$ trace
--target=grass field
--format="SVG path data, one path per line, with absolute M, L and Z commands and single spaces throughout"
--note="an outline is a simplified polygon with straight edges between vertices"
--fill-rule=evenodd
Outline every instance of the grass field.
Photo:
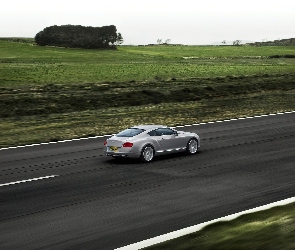
M 275 55 L 295 55 L 295 46 L 277 47 L 223 46 L 214 47 L 210 46 L 121 46 L 116 50 L 92 50 L 34 46 L 32 43 L 16 43 L 0 40 L 0 67 L 1 85 L 19 84 L 86 83 L 120 82 L 137 81 L 147 81 L 168 80 L 172 78 L 209 77 L 282 73 L 294 72 L 295 58 L 266 58 Z M 195 59 L 183 59 L 191 56 Z
M 293 110 L 295 101 L 294 93 L 295 65 L 295 58 L 269 58 L 275 55 L 295 55 L 295 47 L 204 46 L 121 46 L 116 50 L 90 50 L 35 46 L 32 41 L 28 39 L 21 42 L 14 42 L 0 39 L 0 147 L 11 146 L 113 133 L 128 126 L 140 123 L 162 123 L 170 126 L 253 115 Z

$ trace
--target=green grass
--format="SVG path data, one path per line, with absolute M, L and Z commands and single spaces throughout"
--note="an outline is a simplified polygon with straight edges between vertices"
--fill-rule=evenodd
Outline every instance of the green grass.
M 108 107 L 134 106 L 164 103 L 172 103 L 193 101 L 197 102 L 205 99 L 226 98 L 237 95 L 248 94 L 265 91 L 290 91 L 295 89 L 294 81 L 295 74 L 285 74 L 281 75 L 261 75 L 243 77 L 191 78 L 180 80 L 176 80 L 140 83 L 142 82 L 97 84 L 90 83 L 80 84 L 71 84 L 21 85 L 0 88 L 1 97 L 0 102 L 1 107 L 0 112 L 0 117 L 16 117 L 30 115 L 46 115 L 54 113 L 63 113 L 102 109 Z
M 288 205 L 275 207 L 264 211 L 243 215 L 231 221 L 223 221 L 209 225 L 197 232 L 193 233 L 171 240 L 145 248 L 147 250 L 166 250 L 195 250 L 199 249 L 206 250 L 259 250 L 266 249 L 264 250 L 278 249 L 291 250 L 295 249 L 294 232 L 295 234 L 295 215 L 294 211 L 295 207 L 295 202 Z
M 278 55 L 295 55 L 295 46 L 259 47 L 241 46 L 143 46 L 138 47 L 130 46 L 121 46 L 116 50 L 112 51 L 76 49 L 34 46 L 33 43 L 16 43 L 0 40 L 0 77 L 1 85 L 8 84 L 37 84 L 60 83 L 97 83 L 108 82 L 149 81 L 164 79 L 194 77 L 212 77 L 232 75 L 249 75 L 271 73 L 287 73 L 294 72 L 295 58 L 278 58 L 268 59 L 267 56 Z M 198 57 L 199 59 L 186 60 L 184 57 Z M 264 59 L 254 59 L 250 57 L 262 56 Z

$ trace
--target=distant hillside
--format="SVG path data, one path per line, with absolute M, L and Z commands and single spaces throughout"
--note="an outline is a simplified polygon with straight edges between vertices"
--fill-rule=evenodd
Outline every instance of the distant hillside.
M 223 41 L 219 42 L 215 42 L 210 45 L 233 45 L 234 41 Z M 253 41 L 245 40 L 241 40 L 240 44 L 243 45 L 241 44 L 246 44 L 253 43 Z
M 270 41 L 262 42 L 246 43 L 252 46 L 295 46 L 295 38 L 290 38 L 289 39 L 285 39 Z
M 247 40 L 240 40 L 240 45 L 260 46 L 294 46 L 295 44 L 295 38 L 291 38 L 287 39 L 283 39 L 271 41 L 259 42 L 255 42 Z M 215 42 L 210 45 L 233 45 L 235 41 L 224 41 L 220 42 Z
M 33 43 L 35 41 L 34 38 L 30 38 L 18 37 L 0 37 L 0 40 L 5 41 L 15 42 L 26 43 Z

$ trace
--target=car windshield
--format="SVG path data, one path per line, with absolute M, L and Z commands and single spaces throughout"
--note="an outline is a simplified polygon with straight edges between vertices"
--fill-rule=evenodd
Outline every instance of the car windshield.
M 144 131 L 145 131 L 144 129 L 134 128 L 129 128 L 120 132 L 115 136 L 120 137 L 132 137 L 137 135 L 143 132 Z

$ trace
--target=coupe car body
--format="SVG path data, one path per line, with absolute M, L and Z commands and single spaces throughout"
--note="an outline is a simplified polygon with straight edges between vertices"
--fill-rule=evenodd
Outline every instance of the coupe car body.
M 161 125 L 139 125 L 124 130 L 108 139 L 104 143 L 104 151 L 107 156 L 118 157 L 140 158 L 143 162 L 148 162 L 153 160 L 154 156 L 168 154 L 176 152 L 186 151 L 189 154 L 196 154 L 200 146 L 200 137 L 195 133 L 180 131 Z

